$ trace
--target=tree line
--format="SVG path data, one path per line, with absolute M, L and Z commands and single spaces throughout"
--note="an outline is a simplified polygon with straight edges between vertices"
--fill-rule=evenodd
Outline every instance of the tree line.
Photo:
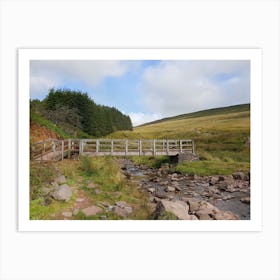
M 31 113 L 33 113 L 41 115 L 50 121 L 59 126 L 66 132 L 73 135 L 78 129 L 90 135 L 96 137 L 101 137 L 119 130 L 132 130 L 132 123 L 130 117 L 121 113 L 119 110 L 114 107 L 110 107 L 96 104 L 87 94 L 80 91 L 76 91 L 65 89 L 51 89 L 43 101 L 36 100 L 30 100 L 30 107 Z

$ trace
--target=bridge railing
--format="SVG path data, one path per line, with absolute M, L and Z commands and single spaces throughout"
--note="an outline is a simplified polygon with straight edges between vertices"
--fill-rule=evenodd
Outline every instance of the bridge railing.
M 193 140 L 141 140 L 119 139 L 81 139 L 80 150 L 79 149 L 80 154 L 89 155 L 91 154 L 96 155 L 133 155 L 174 155 L 179 153 L 190 152 L 194 153 L 194 145 Z
M 70 157 L 72 153 L 88 156 L 103 156 L 107 155 L 116 156 L 139 156 L 174 155 L 188 152 L 195 153 L 193 140 L 173 140 L 165 139 L 141 140 L 119 139 L 71 139 L 63 140 L 49 139 L 44 141 L 36 143 L 31 146 L 31 159 L 38 160 L 57 160 L 62 159 L 66 156 Z
M 46 139 L 46 140 L 35 143 L 31 145 L 30 150 L 31 159 L 36 159 L 40 158 L 42 159 L 44 155 L 48 154 L 51 152 L 59 151 L 60 150 L 59 146 L 60 144 L 60 140 L 54 139 Z

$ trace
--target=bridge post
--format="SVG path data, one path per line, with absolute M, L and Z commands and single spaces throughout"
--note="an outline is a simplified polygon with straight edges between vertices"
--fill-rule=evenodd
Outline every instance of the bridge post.
M 82 155 L 83 155 L 83 150 L 84 146 L 83 148 L 84 144 L 83 146 L 84 142 L 83 144 L 83 139 L 80 139 L 79 148 L 79 154 Z
M 113 155 L 113 144 L 114 144 L 113 140 L 111 140 L 111 155 Z
M 125 156 L 127 156 L 128 150 L 128 140 L 125 140 Z
M 180 149 L 180 153 L 182 153 L 182 140 L 180 140 L 179 145 Z
M 55 152 L 56 146 L 55 142 L 54 141 L 50 142 L 52 143 L 52 151 Z
M 96 155 L 98 155 L 99 149 L 99 140 L 97 138 L 96 143 Z
M 156 153 L 156 142 L 154 141 L 156 141 L 154 138 L 153 143 L 153 154 L 155 157 Z
M 192 153 L 195 154 L 195 151 L 194 140 L 192 140 Z
M 142 154 L 142 142 L 140 139 L 138 143 L 139 147 L 139 156 L 143 155 Z
M 169 155 L 169 140 L 166 140 L 166 143 L 167 155 Z

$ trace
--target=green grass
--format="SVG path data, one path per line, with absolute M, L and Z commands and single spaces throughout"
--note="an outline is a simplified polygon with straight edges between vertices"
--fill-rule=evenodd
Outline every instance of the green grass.
M 55 172 L 56 174 L 54 167 L 52 163 L 31 163 L 30 166 L 30 199 L 36 199 L 41 198 L 42 194 L 42 188 L 49 185 L 53 180 L 55 177 Z
M 237 170 L 241 170 L 245 172 L 249 172 L 250 170 L 250 164 L 245 162 L 233 162 L 211 161 L 197 161 L 193 162 L 189 162 L 178 164 L 174 170 L 183 174 L 192 175 L 206 176 L 213 175 L 229 175 L 237 171 Z
M 178 217 L 174 214 L 170 212 L 166 211 L 164 211 L 158 218 L 158 220 L 178 220 Z
M 133 207 L 133 212 L 129 218 L 138 220 L 147 219 L 151 213 L 147 202 L 147 198 L 145 194 L 139 192 L 134 184 L 127 181 L 121 171 L 119 166 L 112 157 L 101 157 L 95 158 L 85 157 L 81 159 L 80 168 L 81 173 L 84 177 L 84 181 L 91 180 L 99 186 L 100 193 L 96 194 L 94 190 L 84 189 L 87 193 L 94 203 L 107 202 L 113 204 L 117 201 L 125 201 L 129 205 Z M 113 213 L 106 213 L 107 219 L 116 219 L 116 215 Z M 121 217 L 117 217 L 117 219 L 122 219 Z
M 122 188 L 124 183 L 124 179 L 119 166 L 114 162 L 113 158 L 109 157 L 82 157 L 81 160 L 80 169 L 83 175 L 87 178 L 91 178 L 97 184 L 102 185 L 104 191 L 120 191 Z
M 62 211 L 66 208 L 70 206 L 70 202 L 52 201 L 51 205 L 43 206 L 43 200 L 45 200 L 41 197 L 30 201 L 30 219 L 33 220 L 47 220 L 52 219 L 52 214 L 54 214 L 58 213 Z
M 30 120 L 39 125 L 45 127 L 50 130 L 54 132 L 60 137 L 64 139 L 71 138 L 73 138 L 73 136 L 69 134 L 68 134 L 62 130 L 59 126 L 57 126 L 53 123 L 49 121 L 43 117 L 35 113 L 31 112 L 30 115 Z
M 160 168 L 162 164 L 169 163 L 170 163 L 170 158 L 167 156 L 155 156 L 157 157 L 150 156 L 152 157 L 144 156 L 132 156 L 134 157 L 130 157 L 133 162 L 137 165 L 145 165 L 151 168 Z

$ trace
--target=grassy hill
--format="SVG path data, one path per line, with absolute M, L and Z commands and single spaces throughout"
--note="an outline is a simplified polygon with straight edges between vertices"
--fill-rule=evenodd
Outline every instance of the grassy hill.
M 250 104 L 239 105 L 201 111 L 193 113 L 181 115 L 152 122 L 134 128 L 134 131 L 121 131 L 111 134 L 109 138 L 152 139 L 195 139 L 196 150 L 202 160 L 208 161 L 225 162 L 233 164 L 240 163 L 240 166 L 249 166 L 250 158 L 250 148 L 248 142 L 250 134 Z
M 243 104 L 239 105 L 236 105 L 225 107 L 211 109 L 185 114 L 183 114 L 171 117 L 165 118 L 151 122 L 141 125 L 139 127 L 148 125 L 153 124 L 155 124 L 168 121 L 176 120 L 199 117 L 219 115 L 224 114 L 237 113 L 250 111 L 250 104 Z

